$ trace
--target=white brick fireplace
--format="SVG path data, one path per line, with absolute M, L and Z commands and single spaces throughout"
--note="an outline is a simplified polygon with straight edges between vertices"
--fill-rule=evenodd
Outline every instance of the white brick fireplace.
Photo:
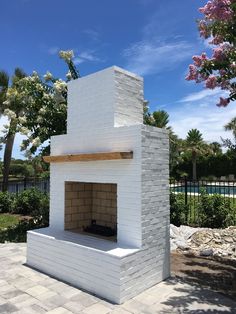
M 50 171 L 50 227 L 28 232 L 27 247 L 27 264 L 62 280 L 116 303 L 121 303 L 134 296 L 169 276 L 169 196 L 168 169 L 169 165 L 168 134 L 166 130 L 143 125 L 143 81 L 141 77 L 115 66 L 68 83 L 68 118 L 66 135 L 51 137 L 51 155 L 47 160 L 51 162 Z M 108 236 L 91 231 L 93 226 L 112 233 Z

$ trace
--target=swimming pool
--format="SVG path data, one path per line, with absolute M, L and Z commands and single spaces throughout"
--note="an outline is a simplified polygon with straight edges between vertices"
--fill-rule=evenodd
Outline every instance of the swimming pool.
M 189 193 L 198 194 L 202 188 L 204 188 L 208 194 L 213 194 L 230 195 L 234 195 L 236 198 L 236 182 L 235 185 L 228 186 L 230 185 L 222 185 L 224 186 L 218 185 L 200 185 L 191 183 L 191 185 L 188 184 L 187 187 L 187 193 Z M 185 193 L 185 185 L 175 185 L 177 186 L 171 185 L 171 187 L 170 187 L 172 192 L 180 192 Z

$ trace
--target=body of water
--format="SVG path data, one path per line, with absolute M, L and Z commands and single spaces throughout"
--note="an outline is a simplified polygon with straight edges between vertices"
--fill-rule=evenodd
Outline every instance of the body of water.
M 205 189 L 208 194 L 212 194 L 231 195 L 235 195 L 236 197 L 236 183 L 234 186 L 224 185 L 225 186 L 215 185 L 200 185 L 202 186 L 196 185 L 188 185 L 187 188 L 187 192 L 190 193 L 200 193 L 200 191 L 203 187 Z M 185 193 L 185 186 L 183 185 L 179 186 L 173 186 L 171 187 L 171 191 L 176 192 L 180 192 Z

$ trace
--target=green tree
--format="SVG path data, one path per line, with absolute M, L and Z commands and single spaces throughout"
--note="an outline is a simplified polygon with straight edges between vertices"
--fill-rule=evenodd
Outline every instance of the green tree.
M 225 130 L 228 131 L 232 131 L 234 138 L 233 142 L 231 139 L 225 139 L 221 138 L 222 142 L 223 142 L 223 146 L 228 148 L 228 153 L 234 155 L 235 155 L 236 151 L 236 117 L 235 117 L 228 123 L 224 126 Z
M 225 128 L 226 131 L 232 131 L 233 134 L 236 139 L 236 117 L 234 118 L 230 121 L 230 122 L 226 124 L 224 128 Z
M 181 147 L 183 147 L 183 140 L 176 135 L 173 131 L 171 127 L 169 130 L 169 135 L 170 143 L 169 148 L 170 154 L 169 158 L 170 170 L 170 174 L 172 175 L 174 171 L 182 161 L 181 151 Z
M 223 146 L 219 143 L 217 142 L 213 142 L 209 144 L 209 146 L 212 151 L 213 155 L 220 155 L 222 154 L 222 150 L 221 146 Z
M 18 120 L 22 114 L 25 108 L 25 104 L 21 100 L 19 96 L 17 87 L 20 80 L 26 76 L 23 70 L 16 68 L 14 74 L 11 79 L 8 74 L 4 71 L 0 71 L 0 113 L 8 116 L 9 124 L 6 129 L 5 135 L 2 139 L 2 141 L 5 145 L 3 161 L 3 183 L 2 190 L 6 191 L 8 187 L 8 182 L 10 166 L 14 141 L 17 130 Z
M 198 156 L 206 154 L 210 150 L 208 146 L 204 141 L 201 132 L 197 129 L 192 129 L 188 131 L 186 139 L 184 142 L 183 148 L 185 152 L 189 152 L 191 154 L 192 168 L 192 178 L 195 182 L 197 179 L 197 158 Z
M 152 115 L 154 120 L 153 123 L 154 126 L 161 128 L 167 128 L 167 126 L 169 122 L 169 115 L 166 111 L 162 110 L 157 110 L 159 111 L 154 111 Z
M 169 115 L 166 111 L 162 110 L 155 111 L 152 113 L 149 112 L 148 102 L 146 100 L 144 103 L 144 124 L 145 124 L 161 128 L 168 128 L 167 126 L 169 122 Z

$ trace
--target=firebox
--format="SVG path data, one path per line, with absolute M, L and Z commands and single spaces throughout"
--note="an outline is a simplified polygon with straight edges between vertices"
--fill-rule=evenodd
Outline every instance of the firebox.
M 110 183 L 98 183 L 76 182 L 65 182 L 65 230 L 69 230 L 75 232 L 106 238 L 110 240 L 116 241 L 117 227 L 117 185 Z

